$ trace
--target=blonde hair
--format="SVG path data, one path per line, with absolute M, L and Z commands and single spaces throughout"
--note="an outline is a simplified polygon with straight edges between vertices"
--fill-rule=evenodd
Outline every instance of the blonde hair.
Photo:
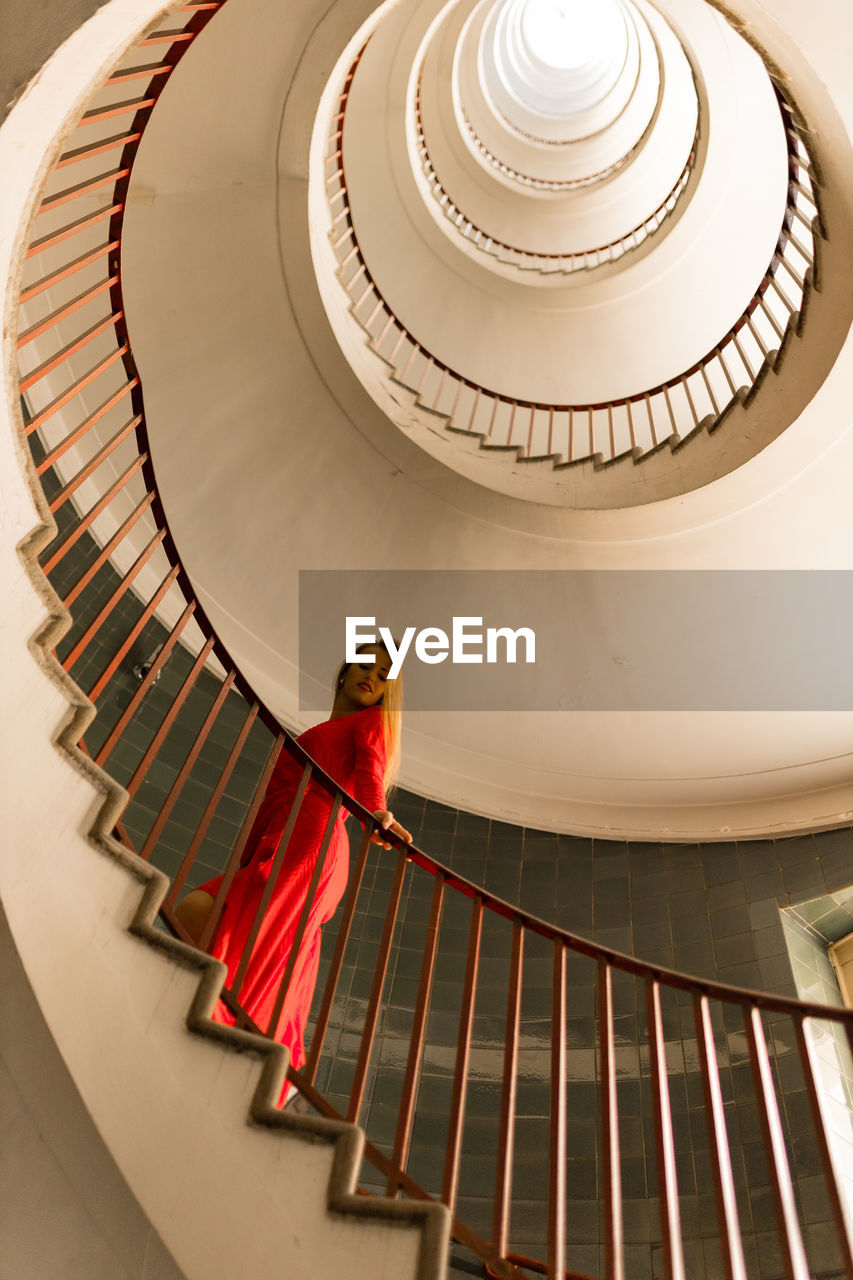
M 395 785 L 400 766 L 403 698 L 403 682 L 401 673 L 394 679 L 388 679 L 381 702 L 382 720 L 385 737 L 386 755 L 386 765 L 383 778 L 383 783 L 387 800 Z M 334 682 L 335 697 L 341 687 L 347 670 L 352 664 L 344 661 L 338 669 Z M 360 653 L 377 648 L 389 652 L 380 641 L 377 645 L 365 644 L 359 645 L 356 652 Z

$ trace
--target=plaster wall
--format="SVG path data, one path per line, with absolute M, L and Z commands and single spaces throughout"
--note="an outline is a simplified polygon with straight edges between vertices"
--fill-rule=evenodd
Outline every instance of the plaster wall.
M 282 1255 L 307 1274 L 403 1275 L 439 1273 L 440 1251 L 423 1254 L 422 1226 L 429 1218 L 442 1234 L 443 1212 L 384 1207 L 395 1223 L 368 1221 L 349 1200 L 361 1141 L 353 1126 L 308 1125 L 313 1140 L 304 1141 L 305 1123 L 274 1112 L 285 1064 L 280 1050 L 245 1034 L 212 1029 L 208 1020 L 224 969 L 159 933 L 151 923 L 166 884 L 161 874 L 123 853 L 109 838 L 124 795 L 73 746 L 92 709 L 50 656 L 69 619 L 41 577 L 34 557 L 49 535 L 50 520 L 22 442 L 14 344 L 18 254 L 43 171 L 64 129 L 128 42 L 162 11 L 163 5 L 114 0 L 58 48 L 0 130 L 0 164 L 9 178 L 0 226 L 0 278 L 4 281 L 0 401 L 0 475 L 3 521 L 0 567 L 6 723 L 16 726 L 3 743 L 4 852 L 0 865 L 0 893 L 21 966 L 64 1066 L 141 1214 L 137 1214 L 117 1179 L 111 1188 L 136 1223 L 136 1240 L 126 1242 L 133 1273 L 153 1276 L 153 1234 L 145 1224 L 154 1221 L 161 1242 L 160 1275 L 169 1276 L 169 1254 L 180 1273 L 212 1280 L 241 1274 L 280 1276 Z M 81 1207 L 72 1195 L 69 1212 L 79 1241 Z M 100 1267 L 104 1254 L 95 1238 L 88 1260 Z M 52 1178 L 56 1167 L 48 1156 L 43 1166 Z M 209 1034 L 189 1035 L 190 1024 Z M 39 1218 L 39 1230 L 56 1226 Z
M 628 511 L 559 510 L 494 494 L 427 457 L 374 406 L 342 357 L 318 293 L 311 260 L 306 160 L 317 95 L 369 11 L 332 12 L 319 26 L 288 90 L 279 51 L 267 37 L 273 15 L 246 0 L 232 0 L 169 86 L 141 152 L 128 228 L 125 276 L 132 336 L 143 379 L 158 478 L 176 538 L 203 602 L 249 678 L 285 722 L 307 727 L 296 701 L 296 592 L 300 567 L 638 568 L 812 568 L 849 566 L 851 450 L 849 411 L 853 353 L 845 347 L 792 427 L 740 469 L 690 494 Z M 698 715 L 641 714 L 476 716 L 419 713 L 408 718 L 404 782 L 419 792 L 481 812 L 561 830 L 651 839 L 724 838 L 836 825 L 850 809 L 850 716 L 838 714 Z M 234 46 L 246 50 L 244 60 L 229 59 L 235 98 L 244 110 L 239 126 L 215 86 L 220 59 Z M 276 179 L 267 149 L 271 139 L 270 100 L 284 106 Z M 832 173 L 833 226 L 844 227 L 847 196 L 844 176 Z M 831 162 L 846 137 L 844 119 L 826 140 Z M 779 384 L 773 411 L 798 392 Z M 292 27 L 305 34 L 305 16 L 296 9 Z M 813 107 L 826 119 L 826 98 L 818 94 Z M 822 76 L 818 57 L 807 85 Z

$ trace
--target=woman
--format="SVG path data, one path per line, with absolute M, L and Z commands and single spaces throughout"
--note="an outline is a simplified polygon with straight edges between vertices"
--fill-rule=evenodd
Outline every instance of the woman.
M 410 841 L 411 836 L 387 808 L 386 790 L 392 787 L 399 765 L 402 678 L 388 679 L 392 661 L 384 647 L 360 646 L 358 650 L 364 661 L 342 664 L 336 677 L 335 696 L 330 719 L 305 731 L 296 739 L 317 764 L 377 818 L 382 828 Z M 269 1027 L 331 808 L 331 796 L 312 779 L 304 795 L 279 874 L 239 989 L 239 1003 L 263 1031 Z M 286 750 L 281 751 L 245 847 L 240 866 L 230 886 L 210 951 L 228 965 L 226 987 L 231 988 L 282 837 L 303 768 Z M 349 815 L 343 806 L 338 813 L 277 1027 L 268 1031 L 290 1050 L 290 1064 L 298 1070 L 305 1062 L 304 1033 L 317 976 L 322 925 L 334 915 L 348 880 L 349 844 L 344 824 Z M 200 937 L 223 878 L 219 876 L 192 890 L 176 909 L 177 917 L 194 940 Z M 220 1000 L 211 1016 L 232 1026 L 235 1020 Z M 387 849 L 389 845 L 376 830 L 371 838 Z M 285 1085 L 282 1102 L 294 1089 Z

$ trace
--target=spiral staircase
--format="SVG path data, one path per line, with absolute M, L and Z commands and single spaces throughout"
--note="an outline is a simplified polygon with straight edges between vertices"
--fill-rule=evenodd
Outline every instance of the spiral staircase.
M 56 1157 L 111 1257 L 71 1260 L 77 1274 L 153 1277 L 263 1275 L 443 1276 L 451 1238 L 458 1274 L 582 1276 L 566 1186 L 569 995 L 589 1002 L 599 1133 L 601 1274 L 616 1278 L 769 1275 L 747 1215 L 739 1144 L 758 1131 L 777 1226 L 771 1253 L 780 1276 L 853 1276 L 853 1231 L 827 1100 L 826 1061 L 853 1044 L 853 1017 L 843 1010 L 692 977 L 597 944 L 519 909 L 415 846 L 395 839 L 387 855 L 370 846 L 371 816 L 307 758 L 236 662 L 189 575 L 155 470 L 145 388 L 134 354 L 124 254 L 137 158 L 167 85 L 180 92 L 182 59 L 218 15 L 242 0 L 139 6 L 112 0 L 62 43 L 14 107 L 1 134 L 10 213 L 4 224 L 4 547 L 10 746 L 4 765 L 10 821 L 2 877 L 15 1016 L 29 1027 L 16 1061 L 43 1113 L 51 1086 L 66 1099 L 85 1158 Z M 606 510 L 686 492 L 759 452 L 788 425 L 771 393 L 764 428 L 746 429 L 775 378 L 792 406 L 814 393 L 849 324 L 842 275 L 825 267 L 844 247 L 832 164 L 787 78 L 771 67 L 785 161 L 784 206 L 770 264 L 711 347 L 673 376 L 607 400 L 533 398 L 484 383 L 443 359 L 379 287 L 390 271 L 357 236 L 365 180 L 348 185 L 347 114 L 364 59 L 381 54 L 383 31 L 370 13 L 324 53 L 326 80 L 317 117 L 312 237 L 320 293 L 338 290 L 328 320 L 360 381 L 412 438 L 454 437 L 451 467 L 502 493 L 523 494 L 525 466 L 539 464 L 533 501 Z M 364 827 L 312 1015 L 308 1064 L 296 1073 L 275 1041 L 240 1008 L 239 979 L 224 995 L 238 1022 L 232 1030 L 210 1020 L 225 968 L 203 954 L 271 771 L 282 749 L 302 764 L 334 799 L 316 881 L 340 804 Z M 678 223 L 701 175 L 702 95 L 667 189 L 630 236 L 580 250 L 512 250 L 444 200 L 418 91 L 441 82 L 442 31 L 431 27 L 434 49 L 419 46 L 400 132 L 433 234 L 479 271 L 501 270 L 548 287 L 553 276 L 608 279 L 624 260 L 643 262 Z M 542 1224 L 525 1226 L 512 1144 L 528 1098 L 522 1008 L 529 1008 L 531 981 L 548 1028 L 541 1175 Z M 644 1116 L 655 1163 L 657 1226 L 643 1244 L 630 1237 L 620 1168 L 632 1071 L 648 1094 Z M 528 190 L 561 183 L 584 193 L 598 175 L 544 168 L 530 182 L 517 120 L 510 151 L 470 96 L 460 139 L 500 181 Z M 692 1068 L 713 1237 L 697 1240 L 684 1216 L 684 1152 L 671 1118 L 676 1060 Z M 392 1046 L 389 1131 L 372 1130 L 364 1101 L 382 1075 L 389 978 L 414 944 L 418 957 L 404 1028 Z M 222 825 L 225 881 L 200 951 L 183 935 L 173 909 Z M 344 1090 L 334 1090 L 342 978 L 373 914 L 369 984 Z M 482 1055 L 499 1061 L 489 1099 L 500 1118 L 492 1185 L 485 1202 L 465 1162 L 466 1116 L 483 1090 Z M 447 1058 L 443 1166 L 431 1170 L 419 1153 L 415 1116 L 439 1050 Z M 448 1043 L 435 1040 L 436 978 L 454 933 L 462 936 L 465 978 Z M 733 434 L 748 438 L 724 463 L 711 451 L 689 473 L 656 462 Z M 32 1218 L 16 1234 L 18 1275 L 50 1255 L 33 1237 L 63 1230 Z M 797 1160 L 807 1148 L 820 1171 L 819 1209 L 806 1221 Z M 649 125 L 644 116 L 606 172 L 627 179 Z M 195 823 L 175 854 L 174 815 L 189 789 L 199 797 Z M 793 1075 L 807 1104 L 807 1128 L 795 1131 L 784 1100 Z M 726 1080 L 738 1065 L 752 1074 L 753 1108 L 731 1098 Z M 107 1209 L 79 1167 L 87 1159 L 111 1190 Z M 285 1076 L 304 1098 L 302 1111 L 276 1107 Z M 493 449 L 503 470 L 483 471 L 477 456 Z M 499 1000 L 489 1030 L 480 1025 L 486 998 Z M 461 44 L 458 69 L 464 86 L 472 55 Z M 284 865 L 288 828 L 272 871 Z

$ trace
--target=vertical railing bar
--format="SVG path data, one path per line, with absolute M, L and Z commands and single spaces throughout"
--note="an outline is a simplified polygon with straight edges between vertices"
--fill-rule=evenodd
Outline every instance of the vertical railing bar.
M 121 543 L 143 515 L 151 506 L 156 496 L 153 491 L 149 491 L 142 500 L 119 527 L 107 543 L 105 543 L 92 563 L 63 598 L 63 606 L 69 608 L 110 557 L 117 546 Z
M 131 419 L 112 436 L 97 452 L 58 492 L 49 502 L 49 510 L 54 513 L 70 498 L 73 493 L 84 481 L 90 477 L 124 439 L 128 437 L 141 420 L 141 416 Z
M 483 900 L 478 894 L 472 898 L 471 916 L 464 983 L 462 996 L 446 1150 L 443 1174 L 441 1200 L 454 1212 L 458 1187 L 459 1169 L 467 1090 L 467 1082 L 482 927 Z
M 737 332 L 733 330 L 732 337 L 732 341 L 745 369 L 750 377 L 751 381 L 755 382 L 756 373 L 746 355 L 743 349 Z
M 207 920 L 198 941 L 199 949 L 208 950 L 218 927 L 224 903 L 235 875 L 241 864 L 242 856 L 274 769 L 284 744 L 285 736 L 282 731 L 275 738 L 260 778 L 255 788 L 236 843 L 228 859 L 219 889 L 216 894 Z M 259 705 L 255 702 L 251 706 L 238 737 L 233 746 L 217 787 L 209 802 L 184 861 L 188 870 L 195 856 L 194 846 L 200 846 L 202 835 L 223 791 L 235 763 L 241 752 L 252 726 L 257 720 Z M 177 881 L 187 873 L 183 870 L 176 879 L 172 890 L 175 901 L 180 888 Z
M 672 429 L 672 433 L 676 435 L 680 435 L 672 405 L 669 388 L 668 384 L 664 383 L 662 389 L 670 423 Z
M 562 1280 L 565 1268 L 566 1194 L 566 1048 L 565 1025 L 566 977 L 565 944 L 558 938 L 554 943 L 552 983 L 551 1053 L 550 1088 L 547 1274 L 550 1280 Z
M 493 405 L 490 417 L 486 436 L 486 440 L 491 440 L 493 433 L 499 406 L 501 401 L 496 395 L 493 399 Z
M 689 385 L 688 377 L 683 377 L 679 380 L 684 389 L 693 421 L 695 427 L 699 425 L 699 418 L 695 406 L 694 400 Z
M 700 369 L 704 384 L 713 408 L 715 416 L 719 417 L 721 411 L 710 381 L 707 371 L 705 363 L 701 363 Z
M 425 1034 L 427 1014 L 432 987 L 440 917 L 445 887 L 444 875 L 439 874 L 435 881 L 426 933 L 415 1007 L 392 1156 L 393 1166 L 405 1172 L 409 1151 L 414 1111 L 414 1101 Z M 386 1195 L 396 1195 L 397 1182 L 391 1177 L 388 1182 Z
M 373 978 L 346 1117 L 349 1122 L 358 1123 L 365 1088 L 369 1062 L 372 1052 L 379 1009 L 397 917 L 407 859 L 402 851 L 398 856 Z
M 303 1073 L 310 1085 L 314 1082 L 338 984 L 346 947 L 350 933 L 356 905 L 363 878 L 371 841 L 371 829 L 367 826 L 363 832 L 355 869 L 350 878 L 345 905 L 311 1043 Z
M 117 281 L 116 275 L 110 275 L 107 279 L 100 281 L 72 299 L 21 333 L 16 344 L 19 350 L 26 346 L 37 337 L 46 332 L 107 290 Z
M 660 985 L 654 978 L 646 977 L 646 1001 L 649 1059 L 654 1110 L 657 1156 L 657 1170 L 661 1224 L 668 1280 L 686 1280 L 683 1254 L 674 1143 L 660 999 Z
M 88 417 L 52 448 L 35 469 L 40 477 L 69 449 L 87 434 L 90 429 L 138 385 L 138 377 L 125 384 L 105 401 Z M 133 427 L 138 426 L 142 419 L 141 415 L 135 415 L 132 421 Z M 27 435 L 31 434 L 29 424 L 26 429 Z
M 709 1001 L 707 996 L 697 992 L 693 996 L 694 1017 L 701 1073 L 719 1229 L 719 1238 L 726 1280 L 747 1280 L 747 1276 L 725 1115 Z
M 648 421 L 652 439 L 652 444 L 653 448 L 657 447 L 658 442 L 654 419 L 653 408 L 652 410 L 650 394 L 647 391 L 644 395 L 644 399 L 646 406 Z
M 780 342 L 784 340 L 784 332 L 772 312 L 764 297 L 762 297 L 760 304 L 760 308 L 772 327 L 776 336 Z M 775 285 L 775 276 L 770 276 L 770 285 Z M 777 289 L 777 295 L 780 290 Z
M 518 1056 L 522 986 L 524 930 L 520 922 L 514 921 L 508 990 L 502 1081 L 499 1140 L 494 1205 L 493 1238 L 496 1250 L 502 1258 L 508 1252 L 512 1186 Z
M 151 539 L 129 569 L 96 617 L 67 656 L 62 660 L 62 665 L 66 671 L 70 671 L 86 649 L 121 599 L 126 593 L 135 578 L 164 540 L 166 535 L 165 530 L 160 530 Z
M 750 1054 L 750 1062 L 758 1103 L 782 1247 L 783 1259 L 788 1280 L 809 1280 L 809 1270 L 798 1219 L 792 1181 L 762 1022 L 760 1009 L 753 1004 L 743 1012 Z
M 598 963 L 598 999 L 602 1137 L 602 1177 L 604 1188 L 606 1220 L 606 1280 L 625 1280 L 619 1121 L 615 1056 L 612 972 L 611 967 L 603 957 Z
M 533 438 L 535 422 L 536 405 L 531 405 L 526 446 L 525 445 L 527 457 L 531 456 Z
M 769 278 L 770 284 L 788 312 L 788 321 L 798 308 L 791 300 L 781 286 L 778 277 L 778 271 Z M 790 268 L 783 256 L 780 264 L 790 271 Z M 781 331 L 778 336 L 782 337 Z
M 56 550 L 42 566 L 42 572 L 48 574 L 58 565 L 70 549 L 117 495 L 143 466 L 147 460 L 147 454 L 143 453 L 133 461 L 107 491 L 80 520 Z
M 252 954 L 291 838 L 313 770 L 311 763 L 306 763 L 303 768 L 299 783 L 291 806 L 282 836 L 279 841 L 261 897 L 256 908 L 252 923 L 230 989 L 233 996 L 238 1000 Z
M 769 348 L 765 342 L 753 321 L 753 313 L 748 313 L 745 319 L 746 326 L 749 330 L 759 349 L 763 360 L 767 358 L 769 352 Z
M 154 613 L 159 603 L 176 580 L 179 573 L 179 567 L 174 565 L 162 581 L 155 594 L 146 606 L 143 612 L 114 655 L 107 667 L 89 690 L 87 696 L 93 703 L 99 697 L 127 653 Z
M 32 418 L 26 429 L 28 435 L 40 429 L 46 421 L 73 399 L 83 390 L 94 382 L 109 368 L 125 355 L 128 349 L 126 342 L 94 366 L 72 384 L 42 410 Z
M 845 1269 L 849 1276 L 853 1276 L 853 1237 L 842 1199 L 827 1135 L 827 1128 L 817 1084 L 817 1074 L 810 1024 L 795 1013 L 792 1018 L 811 1111 L 830 1201 Z
M 721 367 L 725 376 L 730 392 L 730 397 L 733 398 L 737 395 L 737 387 L 736 387 L 730 371 L 726 362 L 724 349 L 721 345 L 717 350 L 717 356 Z
M 144 677 L 134 695 L 110 733 L 95 758 L 95 763 L 102 767 L 156 678 L 159 671 L 171 653 L 179 637 L 195 610 L 195 601 L 188 603 Z
M 92 251 L 88 251 L 41 278 L 36 282 L 26 288 L 20 295 L 20 304 L 24 305 L 43 292 L 101 258 L 107 256 L 120 245 L 118 240 L 109 240 Z
M 227 675 L 221 685 L 216 697 L 195 737 L 192 745 L 156 817 L 153 825 L 140 851 L 140 857 L 147 861 L 162 831 L 216 720 L 234 681 L 236 673 L 232 670 Z
M 54 168 L 58 171 L 85 160 L 93 158 L 106 152 L 140 140 L 142 136 L 142 130 L 132 130 L 102 139 L 97 139 L 89 143 L 62 153 Z
M 119 311 L 101 318 L 81 334 L 76 337 L 58 352 L 33 369 L 19 380 L 19 389 L 22 393 L 29 390 L 45 377 L 85 347 L 106 330 L 112 328 L 123 316 L 123 312 Z
M 637 444 L 635 434 L 635 427 L 633 417 L 632 402 L 629 397 L 626 402 L 629 431 L 629 435 L 632 450 L 636 448 Z
M 67 224 L 60 229 L 30 243 L 25 255 L 25 260 L 30 260 L 39 254 L 103 220 L 121 212 L 123 208 L 123 203 L 116 203 L 111 206 L 82 217 Z
M 297 924 L 296 930 L 271 1016 L 265 1032 L 275 1039 L 279 1021 L 302 944 L 310 915 L 325 866 L 328 850 L 335 827 L 343 795 L 336 791 L 328 816 L 323 838 L 315 859 L 311 877 Z
M 435 411 L 440 402 L 444 391 L 448 375 L 448 370 L 446 366 L 442 365 L 442 370 L 437 392 L 430 407 Z
M 129 795 L 133 797 L 144 779 L 154 759 L 171 729 L 178 713 L 195 685 L 201 672 L 212 650 L 215 641 L 210 637 L 204 644 L 176 694 L 171 701 L 167 712 L 144 753 L 142 758 L 126 786 Z

